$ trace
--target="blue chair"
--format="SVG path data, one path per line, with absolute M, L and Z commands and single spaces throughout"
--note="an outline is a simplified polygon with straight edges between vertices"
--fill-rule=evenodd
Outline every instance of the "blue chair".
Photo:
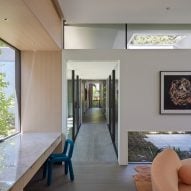
M 59 164 L 63 162 L 65 162 L 65 174 L 67 175 L 69 169 L 70 179 L 72 181 L 74 180 L 74 176 L 72 164 L 71 157 L 72 159 L 73 150 L 74 146 L 74 142 L 68 138 L 65 142 L 64 149 L 62 153 L 55 154 L 51 154 L 47 160 L 44 165 L 43 174 L 43 179 L 44 177 L 45 179 L 47 170 L 48 170 L 48 175 L 47 184 L 49 185 L 51 184 L 52 174 L 52 165 L 55 164 Z

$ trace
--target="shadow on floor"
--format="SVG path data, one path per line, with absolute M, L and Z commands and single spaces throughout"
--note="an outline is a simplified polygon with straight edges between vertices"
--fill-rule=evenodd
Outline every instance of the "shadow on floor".
M 68 176 L 64 175 L 64 166 L 55 165 L 53 170 L 53 174 L 52 183 L 49 187 L 46 184 L 46 180 L 41 180 L 42 175 L 42 171 L 40 170 L 26 187 L 24 191 L 62 191 L 100 191 L 107 191 L 105 190 L 114 191 L 125 191 L 129 190 L 132 191 L 136 191 L 135 185 L 132 177 L 135 173 L 134 169 L 135 165 L 121 166 L 115 163 L 111 163 L 109 164 L 74 164 L 74 169 L 75 179 L 72 183 Z

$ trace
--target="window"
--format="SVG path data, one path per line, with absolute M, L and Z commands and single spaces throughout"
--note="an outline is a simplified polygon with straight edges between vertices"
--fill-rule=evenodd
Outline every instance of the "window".
M 191 158 L 191 148 L 190 144 L 191 136 L 191 132 L 179 131 L 167 131 L 165 132 L 128 132 L 128 158 L 129 162 L 151 162 L 159 151 L 165 148 L 171 148 L 175 150 L 181 159 Z
M 10 136 L 20 131 L 20 51 L 14 48 L 5 42 L 1 40 L 0 41 L 0 140 L 2 140 L 9 136 Z
M 175 48 L 177 43 L 181 41 L 186 36 L 172 34 L 166 35 L 168 34 L 134 34 L 130 40 L 128 44 L 128 48 L 131 49 L 173 49 Z
M 92 107 L 100 107 L 100 84 L 98 83 L 94 83 L 96 84 L 92 84 L 93 88 L 92 97 Z

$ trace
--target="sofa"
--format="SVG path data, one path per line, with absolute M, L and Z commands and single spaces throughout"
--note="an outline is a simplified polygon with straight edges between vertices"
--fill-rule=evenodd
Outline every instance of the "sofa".
M 151 173 L 152 191 L 191 191 L 191 159 L 180 160 L 180 159 L 176 152 L 172 149 L 169 148 L 164 150 L 157 154 L 152 163 L 151 168 Z

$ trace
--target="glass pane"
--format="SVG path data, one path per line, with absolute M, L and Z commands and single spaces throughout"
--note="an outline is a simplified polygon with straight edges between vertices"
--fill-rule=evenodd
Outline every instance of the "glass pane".
M 99 83 L 96 83 L 92 84 L 93 89 L 92 92 L 93 90 L 92 95 L 92 107 L 98 107 L 99 109 L 100 105 L 100 84 Z
M 18 109 L 18 103 L 16 94 L 15 69 L 15 49 L 11 48 L 6 44 L 4 42 L 0 41 L 0 139 L 2 139 L 15 133 L 19 131 Z
M 74 111 L 75 109 L 74 114 L 75 114 L 74 118 L 75 122 L 74 120 L 75 123 L 74 128 L 74 136 L 76 137 L 78 129 L 78 118 L 79 120 L 78 116 L 79 118 L 78 113 L 78 87 L 77 89 L 78 83 L 77 77 L 78 76 L 74 75 L 74 104 L 73 102 L 74 106 Z
M 171 148 L 175 150 L 181 159 L 191 158 L 191 132 L 129 132 L 128 135 L 128 150 L 129 162 L 151 162 L 159 151 L 165 148 Z
M 64 48 L 67 49 L 124 49 L 125 47 L 125 24 L 82 24 L 78 25 L 68 25 L 64 26 Z

